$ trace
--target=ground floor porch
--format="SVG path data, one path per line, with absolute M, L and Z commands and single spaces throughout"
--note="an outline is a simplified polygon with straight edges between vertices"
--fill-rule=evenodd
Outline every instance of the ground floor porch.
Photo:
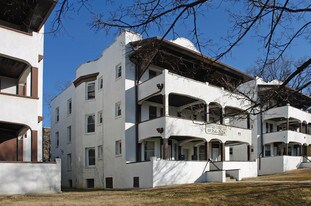
M 212 139 L 208 141 L 202 138 L 185 136 L 171 136 L 167 140 L 160 137 L 154 137 L 143 140 L 139 145 L 140 149 L 139 148 L 140 153 L 141 161 L 150 161 L 152 157 L 159 159 L 181 161 L 202 161 L 211 160 L 216 162 L 219 161 L 250 161 L 251 157 L 251 146 L 247 143 L 236 141 L 229 141 L 223 142 L 218 139 Z

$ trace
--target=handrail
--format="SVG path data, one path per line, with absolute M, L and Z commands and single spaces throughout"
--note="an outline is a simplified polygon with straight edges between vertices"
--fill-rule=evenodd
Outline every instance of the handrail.
M 221 169 L 215 164 L 213 160 L 209 159 L 208 158 L 208 162 L 210 162 L 214 165 L 212 166 L 215 166 L 218 171 L 221 171 Z
M 307 158 L 309 157 L 305 156 L 307 155 L 303 156 L 308 162 L 311 162 L 311 160 Z

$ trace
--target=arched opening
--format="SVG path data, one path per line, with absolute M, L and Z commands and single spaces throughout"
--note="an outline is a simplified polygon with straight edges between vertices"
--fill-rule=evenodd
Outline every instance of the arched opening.
M 211 102 L 210 104 L 209 102 L 209 112 L 208 110 L 209 118 L 209 123 L 222 124 L 223 124 L 223 114 L 222 107 L 219 103 L 215 102 Z
M 169 115 L 175 117 L 181 118 L 184 119 L 200 121 L 206 121 L 206 104 L 203 100 L 196 98 L 184 95 L 172 93 L 170 94 L 169 95 Z
M 225 107 L 224 124 L 227 125 L 228 125 L 236 127 L 245 128 L 249 129 L 250 127 L 250 119 L 249 114 L 241 109 L 233 107 L 227 106 Z
M 0 55 L 0 93 L 7 94 L 32 97 L 37 98 L 38 96 L 38 69 L 33 67 L 28 63 L 24 61 L 9 57 L 4 55 Z
M 4 122 L 0 122 L 0 161 L 23 161 L 23 139 L 28 137 L 27 136 L 27 132 L 30 128 L 28 126 L 20 124 Z

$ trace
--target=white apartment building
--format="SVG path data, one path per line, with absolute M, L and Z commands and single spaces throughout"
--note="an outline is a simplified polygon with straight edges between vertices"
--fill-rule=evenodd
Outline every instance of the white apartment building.
M 43 74 L 43 59 L 44 55 L 43 50 L 43 25 L 57 2 L 52 0 L 30 1 L 20 1 L 1 1 L 0 6 L 0 100 L 1 104 L 0 121 L 0 194 L 32 193 L 41 192 L 48 192 L 53 190 L 57 190 L 56 182 L 51 179 L 55 177 L 54 168 L 55 172 L 59 166 L 54 164 L 47 165 L 35 163 L 42 161 L 42 96 Z M 39 170 L 51 170 L 51 178 L 47 178 L 45 173 Z M 37 183 L 31 183 L 29 177 L 37 179 Z M 45 179 L 45 181 L 51 180 L 51 184 L 40 182 Z M 55 186 L 52 190 L 49 186 Z
M 267 83 L 258 78 L 243 85 L 243 89 L 255 102 L 261 102 L 262 106 L 258 108 L 258 114 L 255 118 L 253 126 L 253 141 L 254 145 L 258 145 L 254 149 L 258 159 L 258 171 L 259 175 L 269 174 L 288 171 L 302 167 L 311 167 L 311 114 L 310 110 L 311 104 L 311 97 L 288 87 L 284 87 L 282 90 L 278 90 L 282 83 L 275 80 Z
M 238 179 L 257 176 L 257 157 L 252 140 L 252 128 L 254 123 L 247 109 L 251 106 L 251 102 L 241 95 L 230 91 L 253 78 L 227 65 L 212 60 L 200 54 L 189 40 L 182 38 L 173 41 L 161 40 L 157 38 L 143 39 L 139 34 L 124 31 L 102 54 L 99 58 L 81 65 L 76 71 L 76 77 L 72 84 L 52 101 L 51 133 L 52 137 L 52 156 L 62 158 L 62 186 L 80 188 L 124 188 L 139 187 L 143 188 L 163 185 L 213 181 L 225 181 L 227 175 Z

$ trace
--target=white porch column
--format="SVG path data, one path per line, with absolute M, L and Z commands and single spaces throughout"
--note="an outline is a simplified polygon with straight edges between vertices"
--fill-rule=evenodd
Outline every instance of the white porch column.
M 163 100 L 164 106 L 163 104 L 164 110 L 164 116 L 169 116 L 169 96 L 165 94 L 163 96 Z

